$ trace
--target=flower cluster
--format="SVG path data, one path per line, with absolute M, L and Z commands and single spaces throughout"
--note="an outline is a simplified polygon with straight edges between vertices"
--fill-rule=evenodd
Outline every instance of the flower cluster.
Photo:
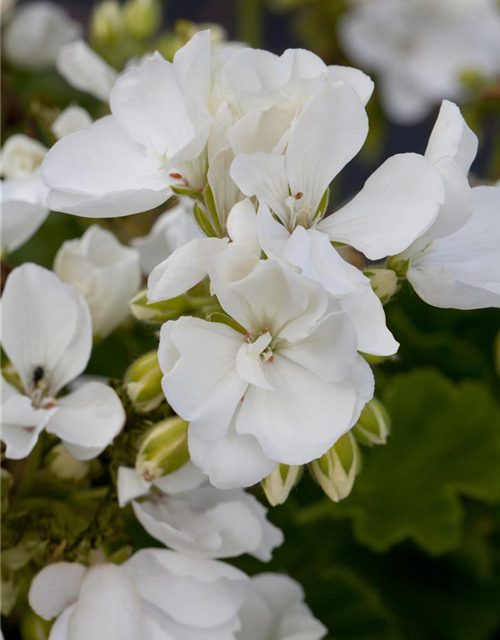
M 2 252 L 5 257 L 33 237 L 51 210 L 90 219 L 81 238 L 67 239 L 56 253 L 52 272 L 31 262 L 10 269 L 1 299 L 3 364 L 2 436 L 7 460 L 22 460 L 49 443 L 52 471 L 61 478 L 83 478 L 101 453 L 110 488 L 105 505 L 119 518 L 135 516 L 148 535 L 169 548 L 140 548 L 119 562 L 89 535 L 91 551 L 78 538 L 64 559 L 65 541 L 33 580 L 28 597 L 32 608 L 43 620 L 54 620 L 50 640 L 120 639 L 189 640 L 320 640 L 327 632 L 307 608 L 301 588 L 289 577 L 270 573 L 251 578 L 223 560 L 246 554 L 267 562 L 284 537 L 255 496 L 243 490 L 260 482 L 271 505 L 284 503 L 305 467 L 333 502 L 347 497 L 361 468 L 360 446 L 385 445 L 391 421 L 375 394 L 374 363 L 397 354 L 399 345 L 387 325 L 384 306 L 405 282 L 430 306 L 461 309 L 500 307 L 500 186 L 470 186 L 468 175 L 479 144 L 455 103 L 444 100 L 424 154 L 400 153 L 380 164 L 359 192 L 336 207 L 329 187 L 362 149 L 370 129 L 366 109 L 374 88 L 371 78 L 355 68 L 327 65 L 312 52 L 291 48 L 280 56 L 241 45 L 225 46 L 206 29 L 197 32 L 169 61 L 158 52 L 112 66 L 79 37 L 79 30 L 59 9 L 51 16 L 45 3 L 36 10 L 22 7 L 7 24 L 6 44 L 11 63 L 25 69 L 33 54 L 17 47 L 20 29 L 42 20 L 40 36 L 52 42 L 39 66 L 54 65 L 71 86 L 91 94 L 108 114 L 95 120 L 77 104 L 68 106 L 50 122 L 51 149 L 25 134 L 11 135 L 2 148 L 3 221 Z M 152 325 L 156 347 L 130 364 L 122 382 L 91 379 L 84 375 L 92 350 L 131 316 Z M 103 3 L 95 37 L 111 40 L 125 28 L 143 39 L 154 29 L 155 2 L 128 0 L 123 11 L 113 2 Z M 101 219 L 119 218 L 140 213 L 156 220 L 150 229 L 122 244 Z M 370 15 L 395 2 L 361 3 L 346 31 L 375 27 Z M 427 11 L 427 0 L 414 0 L 404 11 Z M 398 67 L 390 69 L 387 87 L 407 63 L 396 55 Z M 427 98 L 415 108 L 400 94 L 409 115 L 428 105 Z M 399 103 L 388 90 L 387 99 L 396 110 Z

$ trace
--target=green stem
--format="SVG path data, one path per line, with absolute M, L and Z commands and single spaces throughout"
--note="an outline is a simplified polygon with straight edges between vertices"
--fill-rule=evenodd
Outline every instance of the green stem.
M 21 497 L 30 493 L 38 471 L 41 459 L 42 451 L 42 442 L 39 440 L 27 459 L 26 467 L 18 488 L 18 495 Z

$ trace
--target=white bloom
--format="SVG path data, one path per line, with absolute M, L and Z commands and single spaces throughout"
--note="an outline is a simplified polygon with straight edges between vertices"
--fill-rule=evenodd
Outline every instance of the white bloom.
M 300 585 L 288 576 L 270 573 L 265 573 L 252 578 L 249 591 L 248 597 L 240 612 L 240 617 L 242 628 L 236 635 L 237 640 L 320 640 L 325 637 L 327 630 L 319 621 L 315 619 L 304 601 L 304 594 Z
M 173 253 L 177 249 L 195 238 L 200 237 L 201 233 L 194 220 L 192 212 L 184 201 L 165 212 L 156 220 L 149 233 L 145 236 L 132 239 L 130 244 L 139 251 L 143 273 L 148 276 L 154 268 Z
M 347 83 L 339 82 L 333 85 L 323 85 L 311 97 L 292 128 L 285 155 L 259 153 L 238 155 L 230 168 L 233 179 L 247 196 L 257 196 L 261 204 L 258 217 L 260 244 L 267 255 L 284 261 L 320 283 L 333 295 L 338 298 L 358 330 L 359 350 L 380 355 L 393 355 L 398 346 L 385 325 L 385 318 L 381 304 L 371 289 L 369 282 L 358 270 L 347 263 L 331 245 L 331 241 L 350 244 L 375 261 L 391 254 L 393 247 L 406 248 L 411 241 L 426 231 L 435 219 L 444 196 L 440 175 L 427 159 L 415 154 L 403 154 L 390 158 L 369 178 L 361 192 L 341 209 L 324 219 L 325 193 L 333 179 L 357 153 L 365 141 L 368 129 L 366 113 L 355 91 Z M 270 208 L 279 220 L 271 215 Z
M 391 260 L 396 264 L 407 261 L 407 277 L 419 296 L 428 303 L 438 307 L 468 309 L 500 306 L 500 266 L 498 254 L 500 235 L 500 189 L 493 187 L 480 187 L 470 190 L 467 174 L 476 154 L 478 144 L 477 138 L 464 121 L 457 106 L 444 100 L 426 151 L 426 156 L 440 172 L 445 188 L 445 200 L 436 219 L 428 231 L 411 244 L 407 249 Z
M 59 48 L 66 43 L 75 40 L 80 34 L 82 30 L 81 26 L 68 16 L 65 10 L 55 4 L 48 2 L 34 2 L 18 6 L 5 27 L 3 35 L 3 52 L 7 60 L 12 64 L 21 68 L 35 70 L 48 68 L 54 65 Z
M 175 550 L 195 557 L 218 558 L 234 557 L 247 553 L 263 561 L 270 561 L 272 549 L 283 543 L 282 532 L 266 520 L 267 511 L 256 498 L 240 489 L 224 491 L 206 484 L 187 491 L 170 493 L 166 490 L 162 496 L 152 495 L 147 499 L 133 503 L 135 515 L 150 535 Z
M 104 102 L 109 102 L 110 93 L 118 77 L 118 72 L 96 53 L 82 40 L 76 40 L 61 47 L 58 52 L 56 63 L 57 72 L 73 87 L 89 94 Z
M 355 4 L 340 22 L 339 34 L 345 50 L 355 62 L 378 74 L 381 99 L 388 115 L 397 122 L 408 124 L 422 120 L 442 98 L 460 100 L 465 96 L 465 91 L 460 78 L 462 72 L 474 72 L 486 78 L 494 78 L 500 71 L 500 11 L 496 0 L 370 0 Z
M 86 298 L 92 318 L 93 335 L 102 339 L 113 331 L 129 314 L 128 300 L 140 289 L 141 279 L 140 258 L 137 250 L 120 244 L 113 234 L 97 225 L 90 226 L 81 238 L 64 242 L 57 253 L 54 264 L 54 270 L 60 279 L 77 287 Z
M 117 395 L 110 387 L 99 383 L 90 383 L 56 400 L 57 393 L 84 370 L 90 355 L 92 344 L 90 313 L 83 297 L 77 289 L 61 282 L 53 273 L 39 266 L 29 263 L 15 269 L 8 277 L 1 302 L 2 325 L 2 347 L 20 378 L 25 396 L 6 382 L 3 396 L 2 415 L 2 440 L 6 443 L 6 457 L 17 459 L 27 456 L 36 443 L 40 432 L 44 429 L 58 436 L 64 443 L 71 454 L 82 460 L 93 458 L 105 448 L 121 430 L 125 421 L 125 413 Z
M 232 640 L 234 631 L 239 627 L 238 613 L 246 596 L 249 582 L 247 576 L 231 566 L 212 560 L 190 558 L 171 551 L 150 549 L 140 551 L 122 565 L 104 564 L 90 567 L 62 562 L 45 567 L 33 580 L 29 594 L 30 606 L 45 620 L 57 618 L 48 640 L 87 640 L 91 638 L 111 640 L 137 640 L 142 637 L 151 640 L 190 640 L 203 637 L 209 640 Z
M 47 202 L 52 209 L 90 217 L 116 217 L 147 210 L 160 205 L 168 199 L 173 184 L 199 189 L 205 187 L 206 163 L 206 146 L 212 122 L 207 106 L 211 82 L 210 37 L 208 32 L 201 32 L 177 53 L 172 64 L 156 54 L 139 67 L 129 70 L 118 79 L 111 92 L 110 103 L 112 114 L 97 121 L 87 130 L 61 140 L 49 151 L 42 168 L 42 174 L 47 185 L 51 188 Z
M 38 229 L 45 220 L 49 212 L 46 202 L 48 191 L 41 178 L 40 167 L 48 149 L 39 142 L 23 134 L 16 134 L 7 139 L 2 150 L 2 170 L 3 180 L 1 181 L 2 199 L 1 249 L 12 252 L 26 242 Z M 80 107 L 70 106 L 60 113 L 52 125 L 51 130 L 58 138 L 87 128 L 92 122 L 88 113 Z
M 163 387 L 168 401 L 181 417 L 190 422 L 188 437 L 192 462 L 207 473 L 213 485 L 223 488 L 251 485 L 269 474 L 278 463 L 303 464 L 321 455 L 354 424 L 364 403 L 372 397 L 373 379 L 369 366 L 357 353 L 356 333 L 350 321 L 320 285 L 294 273 L 273 260 L 260 262 L 256 256 L 235 245 L 213 258 L 210 273 L 212 286 L 224 310 L 246 330 L 246 335 L 226 325 L 185 317 L 162 326 L 159 356 L 160 365 L 164 374 Z

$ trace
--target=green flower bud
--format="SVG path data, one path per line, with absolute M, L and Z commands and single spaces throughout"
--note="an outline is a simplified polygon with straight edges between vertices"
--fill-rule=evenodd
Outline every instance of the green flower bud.
M 320 458 L 314 461 L 309 465 L 313 476 L 320 485 L 329 498 L 335 502 L 338 502 L 349 495 L 353 487 L 356 475 L 360 472 L 361 460 L 358 446 L 350 431 L 338 440 L 332 448 Z
M 96 5 L 93 10 L 90 23 L 90 42 L 94 45 L 113 45 L 125 35 L 126 26 L 122 9 L 119 3 L 115 0 L 106 0 Z
M 396 292 L 398 288 L 398 276 L 392 269 L 378 268 L 365 270 L 363 274 L 370 278 L 372 289 L 383 304 L 386 304 Z
M 61 479 L 69 479 L 77 481 L 85 477 L 89 469 L 89 463 L 75 459 L 61 442 L 53 447 L 47 456 L 46 462 L 51 473 L 55 476 Z
M 145 39 L 153 35 L 159 28 L 161 21 L 161 6 L 158 0 L 127 0 L 123 9 L 126 26 L 129 33 L 133 38 L 141 39 Z
M 136 459 L 136 471 L 148 481 L 152 481 L 160 477 L 174 472 L 186 463 L 189 459 L 187 436 L 188 423 L 177 416 L 162 421 L 153 426 L 143 442 Z
M 129 397 L 135 408 L 140 413 L 146 413 L 153 410 L 160 405 L 164 399 L 164 395 L 161 387 L 162 373 L 160 368 L 156 351 L 152 351 L 137 359 L 127 370 L 124 377 L 124 384 Z
M 151 323 L 163 323 L 173 319 L 177 319 L 187 311 L 189 307 L 186 296 L 179 296 L 169 300 L 151 304 L 148 304 L 147 295 L 147 290 L 145 289 L 136 294 L 129 302 L 132 314 L 140 321 Z
M 50 631 L 52 623 L 41 618 L 29 609 L 26 609 L 21 619 L 20 626 L 21 635 L 24 640 L 47 640 L 50 635 Z
M 300 479 L 302 471 L 302 466 L 291 466 L 283 464 L 279 464 L 273 471 L 273 472 L 262 481 L 262 486 L 266 496 L 271 506 L 282 504 L 286 501 L 292 488 L 297 484 Z
M 385 444 L 390 433 L 390 417 L 385 408 L 378 399 L 373 398 L 364 408 L 357 423 L 352 430 L 353 434 L 359 443 L 370 446 L 375 445 L 381 445 Z

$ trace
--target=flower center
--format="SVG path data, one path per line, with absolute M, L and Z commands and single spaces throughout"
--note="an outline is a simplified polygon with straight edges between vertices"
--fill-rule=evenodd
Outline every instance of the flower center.
M 274 348 L 272 337 L 267 328 L 265 328 L 263 332 L 257 336 L 248 332 L 246 334 L 246 339 L 249 344 L 248 351 L 249 356 L 265 363 L 272 363 L 274 360 L 273 348 Z

